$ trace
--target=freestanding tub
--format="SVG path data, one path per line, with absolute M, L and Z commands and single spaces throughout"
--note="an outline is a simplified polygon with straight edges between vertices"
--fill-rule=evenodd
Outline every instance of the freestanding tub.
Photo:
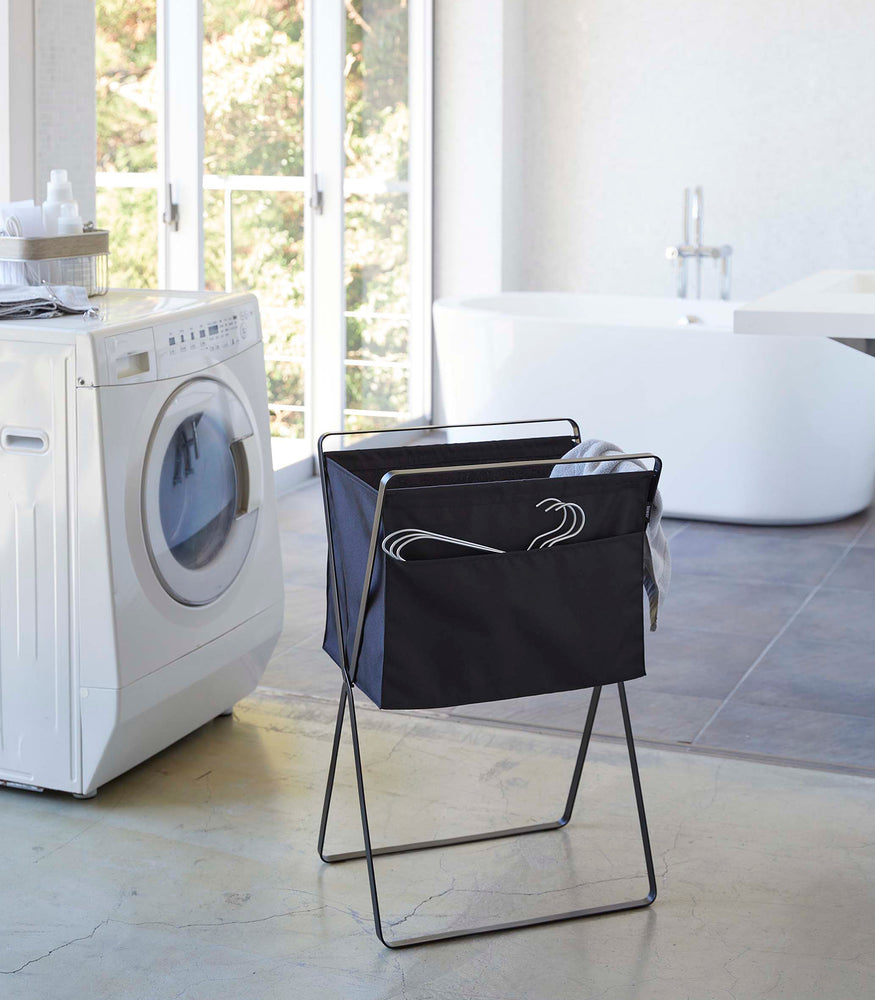
M 845 517 L 869 505 L 875 483 L 875 358 L 828 338 L 737 335 L 732 333 L 733 302 L 542 293 L 508 293 L 489 297 L 439 301 L 434 306 L 438 395 L 447 424 L 567 416 L 580 421 L 582 435 L 614 442 L 625 451 L 653 451 L 665 461 L 661 487 L 667 514 L 680 517 L 759 524 L 813 523 Z

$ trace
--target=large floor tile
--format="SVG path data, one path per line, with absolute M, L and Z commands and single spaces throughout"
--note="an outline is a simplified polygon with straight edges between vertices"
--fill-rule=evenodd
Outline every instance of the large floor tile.
M 767 640 L 742 634 L 698 631 L 660 625 L 656 632 L 647 634 L 645 643 L 647 672 L 646 685 L 648 690 L 718 699 L 724 699 L 765 648 Z
M 732 698 L 696 741 L 696 745 L 732 750 L 813 763 L 843 765 L 870 770 L 875 776 L 875 724 L 872 719 L 860 716 L 773 706 L 756 705 Z
M 471 704 L 450 709 L 449 714 L 455 718 L 494 721 L 531 729 L 552 729 L 574 733 L 582 732 L 591 695 L 589 689 L 580 691 L 560 692 L 533 697 L 509 699 L 502 701 Z
M 661 524 L 665 535 L 668 540 L 673 538 L 680 532 L 685 529 L 690 522 L 681 519 L 673 518 L 663 518 Z
M 825 587 L 830 588 L 835 587 L 871 591 L 875 591 L 875 548 L 865 547 L 854 547 L 845 556 L 826 580 Z
M 321 648 L 322 634 L 321 629 L 301 642 L 277 651 L 272 658 L 260 682 L 262 687 L 309 697 L 336 699 L 340 693 L 342 678 L 340 670 Z
M 749 581 L 765 581 L 813 586 L 819 583 L 841 558 L 844 549 L 840 545 L 812 540 L 802 544 L 791 537 L 765 536 L 750 528 L 727 531 L 724 527 L 704 524 L 691 524 L 671 542 L 673 572 L 680 574 L 703 574 Z
M 816 641 L 802 636 L 796 622 L 771 648 L 733 696 L 733 701 L 780 707 L 865 716 L 875 720 L 875 667 L 872 644 L 846 641 Z
M 849 545 L 860 536 L 863 529 L 874 523 L 875 508 L 870 507 L 852 516 L 839 520 L 820 524 L 798 525 L 755 525 L 735 524 L 704 521 L 689 522 L 714 529 L 727 537 L 748 537 L 764 539 L 790 540 L 797 543 L 806 542 L 813 542 Z
M 673 580 L 668 598 L 660 611 L 660 626 L 739 634 L 753 637 L 770 639 L 789 621 L 810 591 L 810 587 L 789 584 L 740 581 L 716 577 L 677 574 Z
M 92 802 L 3 790 L 0 814 L 0 992 L 5 1000 L 282 1000 L 317 997 L 357 1000 L 717 1000 L 776 997 L 809 1000 L 870 997 L 875 983 L 875 859 L 871 850 L 873 783 L 865 779 L 640 748 L 639 757 L 660 894 L 653 908 L 581 922 L 568 922 L 401 952 L 385 950 L 374 937 L 364 864 L 322 865 L 314 850 L 335 709 L 325 703 L 260 698 L 240 703 L 233 719 L 218 720 L 105 787 Z M 387 932 L 417 934 L 474 921 L 510 919 L 642 895 L 646 885 L 625 747 L 600 744 L 591 747 L 574 816 L 562 831 L 379 859 L 377 877 Z M 562 810 L 577 746 L 572 739 L 370 712 L 360 715 L 372 836 L 377 844 L 459 834 L 555 817 Z M 334 849 L 359 848 L 361 834 L 349 748 L 343 746 L 327 841 Z
M 325 619 L 325 595 L 323 589 L 309 586 L 292 586 L 287 584 L 285 588 L 284 601 L 284 614 L 283 631 L 277 645 L 278 651 L 300 643 L 323 630 Z
M 875 642 L 875 592 L 823 587 L 800 612 L 794 624 L 800 638 L 830 642 Z
M 278 516 L 281 530 L 289 530 L 304 534 L 325 536 L 325 526 L 320 481 L 315 479 L 279 497 L 277 502 Z
M 324 592 L 327 570 L 327 546 L 324 539 L 287 532 L 282 535 L 281 544 L 285 585 L 316 587 Z
M 626 684 L 631 726 L 635 738 L 663 743 L 690 744 L 722 703 L 719 699 L 657 691 L 647 687 L 647 679 L 640 679 Z M 604 689 L 594 730 L 597 734 L 618 737 L 625 735 L 616 685 Z
M 870 548 L 875 546 L 875 515 L 867 521 L 866 529 L 859 535 L 856 542 L 856 546 Z
M 652 741 L 685 744 L 691 742 L 721 704 L 720 699 L 662 692 L 649 687 L 649 678 L 640 678 L 627 683 L 626 688 L 633 730 L 635 737 Z M 522 728 L 564 731 L 578 735 L 582 732 L 591 695 L 591 691 L 586 690 L 458 707 L 450 711 L 453 718 L 498 722 Z M 616 685 L 603 688 L 594 727 L 594 734 L 608 736 L 622 736 L 624 732 Z

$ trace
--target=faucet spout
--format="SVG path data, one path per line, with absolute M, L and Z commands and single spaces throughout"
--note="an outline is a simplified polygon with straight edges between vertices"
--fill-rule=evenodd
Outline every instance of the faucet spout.
M 726 299 L 730 297 L 731 269 L 730 258 L 733 250 L 730 245 L 714 246 L 705 246 L 704 241 L 704 196 L 702 185 L 693 188 L 685 187 L 684 192 L 683 217 L 683 243 L 666 248 L 665 255 L 668 260 L 676 263 L 677 271 L 677 295 L 681 298 L 688 297 L 688 284 L 687 261 L 694 258 L 696 264 L 696 298 L 702 298 L 702 259 L 710 258 L 721 265 L 721 298 Z M 691 239 L 691 228 L 695 231 L 695 243 Z
M 696 246 L 699 250 L 703 247 L 704 211 L 703 186 L 696 186 L 694 194 L 693 216 L 695 221 L 696 237 Z M 696 299 L 702 299 L 702 253 L 696 253 Z

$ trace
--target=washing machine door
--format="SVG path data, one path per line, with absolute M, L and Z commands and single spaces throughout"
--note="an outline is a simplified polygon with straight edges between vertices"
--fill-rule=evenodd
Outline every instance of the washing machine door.
M 155 423 L 146 456 L 142 484 L 142 511 L 145 539 L 152 565 L 163 587 L 175 600 L 187 605 L 205 605 L 215 600 L 229 588 L 244 565 L 254 537 L 261 498 L 262 468 L 255 430 L 241 402 L 228 386 L 212 378 L 196 378 L 179 387 L 169 398 Z

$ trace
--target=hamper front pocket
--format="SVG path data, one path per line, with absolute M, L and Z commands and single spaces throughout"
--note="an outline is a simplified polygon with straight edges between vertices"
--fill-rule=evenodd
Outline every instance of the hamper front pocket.
M 529 551 L 404 562 L 387 558 L 381 707 L 388 708 L 441 707 L 583 688 L 630 679 L 644 674 L 642 592 L 643 532 L 636 532 L 608 538 Z

